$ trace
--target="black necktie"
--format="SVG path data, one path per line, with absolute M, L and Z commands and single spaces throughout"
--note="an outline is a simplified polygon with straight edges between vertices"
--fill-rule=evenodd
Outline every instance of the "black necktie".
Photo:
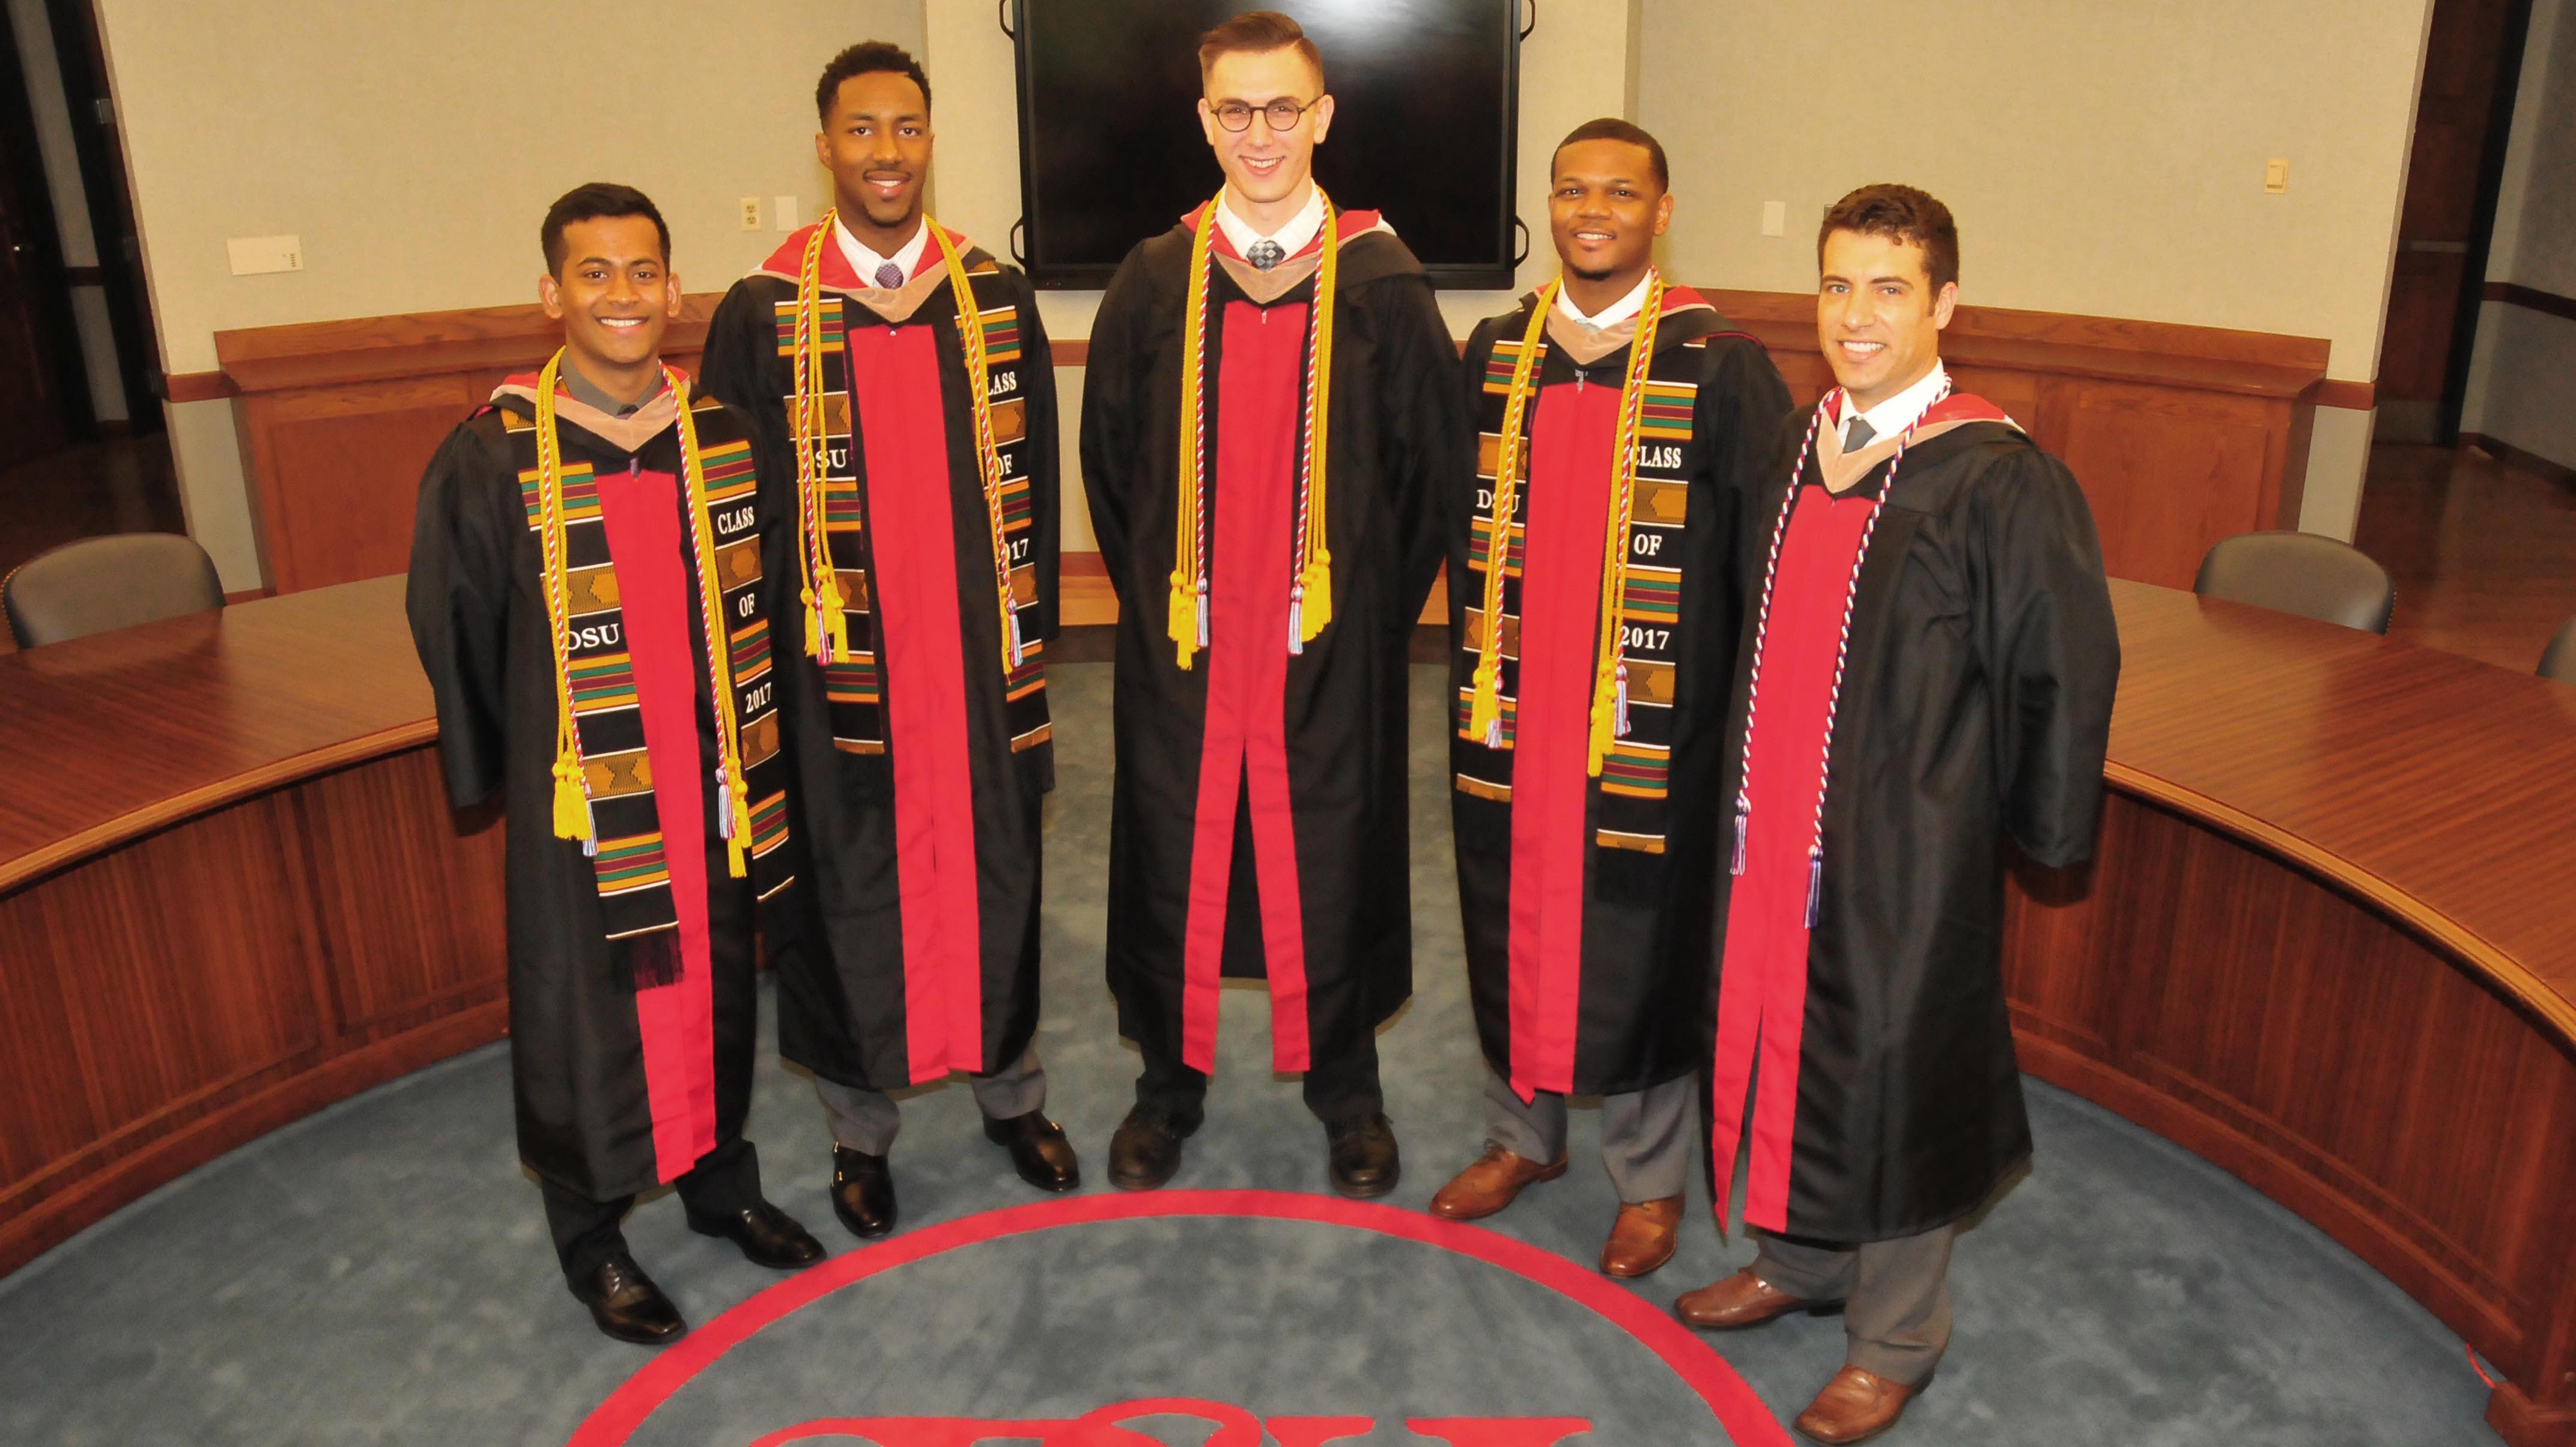
M 1865 418 L 1856 416 L 1849 421 L 1844 440 L 1844 452 L 1856 452 L 1866 447 L 1876 436 L 1875 430 Z

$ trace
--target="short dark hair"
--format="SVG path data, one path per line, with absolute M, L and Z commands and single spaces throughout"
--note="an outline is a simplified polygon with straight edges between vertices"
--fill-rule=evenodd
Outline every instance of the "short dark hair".
M 1655 183 L 1659 191 L 1670 189 L 1666 152 L 1657 139 L 1643 128 L 1623 119 L 1604 116 L 1584 123 L 1568 133 L 1551 155 L 1551 172 L 1557 155 L 1570 145 L 1592 140 L 1613 140 L 1642 148 L 1649 157 Z
M 849 79 L 871 73 L 900 73 L 912 79 L 921 90 L 926 113 L 930 106 L 931 88 L 923 67 L 909 52 L 889 42 L 866 41 L 847 47 L 827 64 L 817 84 L 816 99 L 819 122 L 828 127 L 841 83 Z
M 541 242 L 550 275 L 559 276 L 565 259 L 564 230 L 572 223 L 606 217 L 646 216 L 653 222 L 659 238 L 664 264 L 668 267 L 671 251 L 669 227 L 655 204 L 639 190 L 622 184 L 593 182 L 576 187 L 556 200 L 547 212 L 541 227 Z
M 1202 35 L 1197 53 L 1203 86 L 1217 58 L 1230 53 L 1266 53 L 1282 49 L 1295 49 L 1312 69 L 1321 85 L 1325 73 L 1321 53 L 1294 19 L 1277 11 L 1260 10 L 1247 12 L 1222 23 Z
M 1924 251 L 1927 274 L 1935 293 L 1959 278 L 1959 241 L 1952 213 L 1942 202 L 1916 187 L 1885 183 L 1865 186 L 1848 194 L 1826 211 L 1817 239 L 1820 266 L 1825 242 L 1835 231 L 1854 231 L 1920 247 Z

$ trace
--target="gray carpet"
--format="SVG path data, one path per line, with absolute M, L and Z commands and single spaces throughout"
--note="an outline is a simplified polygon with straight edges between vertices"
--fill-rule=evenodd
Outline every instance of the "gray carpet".
M 506 1046 L 471 1053 L 325 1111 L 189 1174 L 0 1283 L 0 1442 L 38 1447 L 170 1444 L 558 1444 L 651 1355 L 601 1339 L 562 1289 L 511 1142 Z M 1096 1223 L 938 1255 L 836 1292 L 753 1338 L 647 1422 L 634 1441 L 738 1447 L 779 1423 L 837 1414 L 1068 1417 L 1130 1397 L 1203 1395 L 1268 1412 L 1372 1415 L 1384 1426 L 1352 1443 L 1415 1443 L 1403 1415 L 1582 1415 L 1602 1445 L 1717 1441 L 1706 1410 L 1626 1334 L 1517 1278 L 1416 1243 L 1300 1222 L 1201 1220 Z M 1953 1271 L 1958 1333 L 1938 1379 L 1890 1443 L 2493 1444 L 2459 1339 L 2348 1253 L 2230 1177 L 2082 1101 L 2033 1083 L 2037 1166 L 1961 1244 Z M 1061 789 L 1049 806 L 1048 1011 L 1039 1046 L 1094 1193 L 1134 1069 L 1099 979 L 1109 764 L 1106 666 L 1055 669 Z M 1477 1064 L 1461 976 L 1436 669 L 1414 670 L 1417 998 L 1380 1041 L 1408 1173 L 1391 1204 L 1414 1209 L 1478 1149 Z M 1267 1064 L 1266 1000 L 1229 989 L 1208 1120 L 1175 1187 L 1324 1191 L 1321 1130 Z M 950 1085 L 909 1099 L 895 1162 L 906 1230 L 1035 1199 L 980 1134 L 969 1093 Z M 771 1195 L 844 1250 L 822 1196 L 829 1144 L 809 1083 L 767 1058 L 752 1118 Z M 688 1232 L 669 1199 L 643 1204 L 628 1225 L 637 1254 L 701 1325 L 778 1279 Z M 1573 1171 L 1486 1224 L 1580 1263 L 1594 1258 L 1616 1200 L 1593 1158 L 1594 1112 L 1576 1112 Z M 1839 1320 L 1798 1318 L 1711 1343 L 1785 1422 L 1840 1362 Z M 1750 1259 L 1744 1242 L 1720 1243 L 1699 1201 L 1680 1256 L 1633 1290 L 1655 1306 Z M 1369 1321 L 1364 1337 L 1334 1329 L 1337 1313 Z M 1199 1447 L 1209 1429 L 1182 1426 L 1168 1440 Z

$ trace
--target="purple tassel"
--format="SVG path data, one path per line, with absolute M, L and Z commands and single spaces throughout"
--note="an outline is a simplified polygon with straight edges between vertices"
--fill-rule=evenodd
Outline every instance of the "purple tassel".
M 1806 928 L 1812 931 L 1815 927 L 1819 916 L 1822 862 L 1820 849 L 1811 849 L 1810 866 L 1805 922 Z
M 1735 875 L 1742 875 L 1746 867 L 1746 861 L 1749 819 L 1749 801 L 1740 795 L 1736 805 L 1734 831 L 1734 842 L 1731 872 Z

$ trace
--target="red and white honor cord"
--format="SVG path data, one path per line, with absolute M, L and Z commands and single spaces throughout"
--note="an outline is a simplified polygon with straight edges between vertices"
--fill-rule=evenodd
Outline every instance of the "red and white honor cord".
M 1820 913 L 1825 808 L 1830 782 L 1831 751 L 1847 663 L 1858 588 L 1879 520 L 1908 447 L 1923 418 L 1950 395 L 1951 385 L 1946 378 L 1931 403 L 1899 437 L 1860 538 L 1847 580 L 1821 750 L 1820 779 L 1808 857 L 1809 869 L 1804 923 L 1812 931 Z M 1775 525 L 1758 616 L 1754 662 L 1748 688 L 1746 731 L 1735 810 L 1735 832 L 1731 871 L 1738 876 L 1745 871 L 1751 809 L 1749 789 L 1760 682 L 1766 657 L 1767 632 L 1778 566 L 1790 520 L 1819 427 L 1846 393 L 1839 388 L 1819 401 L 1801 445 Z

